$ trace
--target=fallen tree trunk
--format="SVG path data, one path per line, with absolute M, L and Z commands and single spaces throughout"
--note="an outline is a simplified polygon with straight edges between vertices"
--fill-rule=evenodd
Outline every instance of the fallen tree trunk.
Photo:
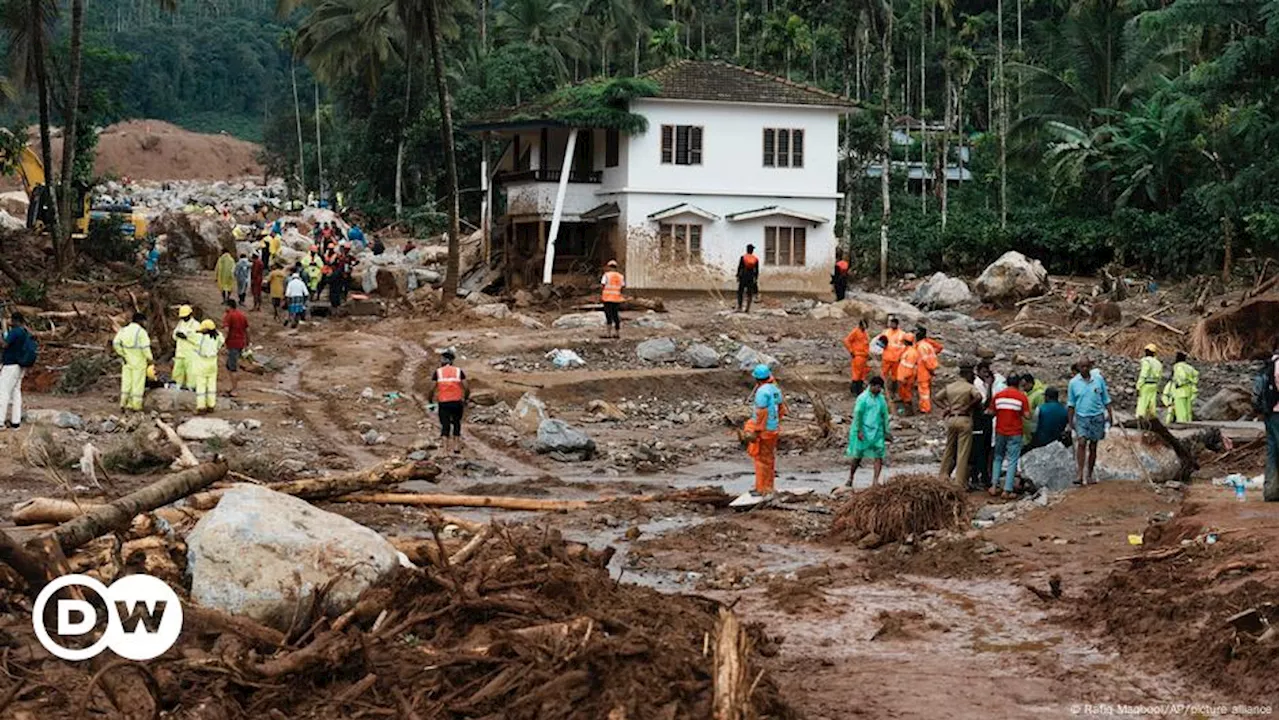
M 7 533 L 0 531 L 0 560 L 17 572 L 27 583 L 32 595 L 38 593 L 49 579 L 45 565 L 23 547 L 14 541 Z
M 382 489 L 412 480 L 436 481 L 441 471 L 439 467 L 427 461 L 407 462 L 389 461 L 372 468 L 331 477 L 302 479 L 293 481 L 266 484 L 269 489 L 310 501 L 325 500 L 358 492 Z M 219 488 L 190 497 L 187 504 L 198 509 L 207 510 L 215 506 L 227 488 Z
M 334 498 L 334 502 L 368 503 L 434 507 L 487 507 L 516 510 L 549 511 L 562 511 L 584 509 L 594 502 L 601 501 L 545 499 L 514 497 L 404 493 L 373 493 L 344 495 Z
M 172 475 L 103 506 L 99 506 L 60 526 L 51 533 L 66 554 L 99 536 L 129 526 L 137 515 L 154 510 L 191 494 L 224 477 L 227 471 L 227 463 L 221 459 L 213 462 Z

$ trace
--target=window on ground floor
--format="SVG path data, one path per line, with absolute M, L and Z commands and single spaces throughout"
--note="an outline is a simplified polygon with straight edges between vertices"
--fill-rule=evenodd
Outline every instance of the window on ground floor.
M 765 231 L 764 254 L 764 265 L 769 266 L 805 266 L 805 254 L 806 232 L 804 227 L 766 226 Z
M 702 262 L 701 250 L 702 224 L 667 224 L 660 224 L 659 239 L 659 263 L 693 264 Z

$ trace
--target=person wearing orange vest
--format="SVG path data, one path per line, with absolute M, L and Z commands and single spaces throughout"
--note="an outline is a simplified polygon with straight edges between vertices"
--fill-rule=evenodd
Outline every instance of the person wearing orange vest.
M 441 434 L 444 450 L 457 454 L 461 452 L 461 427 L 464 409 L 470 393 L 469 383 L 464 371 L 454 365 L 455 353 L 451 350 L 445 350 L 441 355 L 441 365 L 432 375 L 432 383 L 429 393 L 430 400 L 436 404 L 441 427 Z
M 932 408 L 931 391 L 931 384 L 939 365 L 937 355 L 943 348 L 943 344 L 933 338 L 927 336 L 927 330 L 919 325 L 916 329 L 917 373 L 916 383 L 919 402 L 919 410 L 923 413 L 931 413 Z
M 869 375 L 869 338 L 866 331 L 867 323 L 865 319 L 860 319 L 857 326 L 845 337 L 843 343 L 851 358 L 851 392 L 856 399 L 862 393 Z
M 737 280 L 737 311 L 742 312 L 744 308 L 744 294 L 745 296 L 745 311 L 749 312 L 754 296 L 758 294 L 759 259 L 754 253 L 754 245 L 748 244 L 745 252 L 740 258 L 736 274 Z
M 910 413 L 914 409 L 912 400 L 918 373 L 917 369 L 919 354 L 912 335 L 905 334 L 903 340 L 904 348 L 898 364 L 896 379 L 898 384 L 897 392 L 899 400 L 903 403 L 903 407 L 898 407 L 898 414 Z
M 838 252 L 836 259 L 831 279 L 831 283 L 833 287 L 836 302 L 844 301 L 846 294 L 850 264 Z
M 622 273 L 618 272 L 618 264 L 616 260 L 610 260 L 607 264 L 607 269 L 601 279 L 602 292 L 601 299 L 606 320 L 606 327 L 609 333 L 606 337 L 620 338 L 620 308 L 624 300 L 622 292 L 625 287 L 625 279 Z
M 876 342 L 883 348 L 882 361 L 882 377 L 889 386 L 889 401 L 892 405 L 892 394 L 897 391 L 898 364 L 905 347 L 903 340 L 910 335 L 900 329 L 898 317 L 890 315 L 888 320 L 889 326 L 876 338 Z

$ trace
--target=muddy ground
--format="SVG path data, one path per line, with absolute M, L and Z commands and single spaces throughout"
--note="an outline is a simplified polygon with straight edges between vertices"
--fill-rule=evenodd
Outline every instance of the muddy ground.
M 320 319 L 290 331 L 272 320 L 270 309 L 249 313 L 256 353 L 276 371 L 242 377 L 239 397 L 218 418 L 261 423 L 229 440 L 196 445 L 197 454 L 223 453 L 242 472 L 264 480 L 323 474 L 422 451 L 446 469 L 438 485 L 409 489 L 603 501 L 584 510 L 554 513 L 467 511 L 459 515 L 549 526 L 595 547 L 617 546 L 609 571 L 623 582 L 730 601 L 747 622 L 762 624 L 773 677 L 786 701 L 805 718 L 1066 717 L 1123 705 L 1152 707 L 1151 716 L 1185 717 L 1175 704 L 1273 717 L 1277 692 L 1276 648 L 1226 626 L 1226 617 L 1253 607 L 1276 623 L 1277 508 L 1255 495 L 1243 504 L 1209 480 L 1229 472 L 1261 473 L 1263 458 L 1254 451 L 1208 463 L 1186 488 L 1117 482 L 1064 492 L 1047 504 L 980 531 L 965 527 L 868 551 L 829 537 L 834 489 L 847 477 L 843 437 L 850 408 L 843 338 L 847 321 L 816 320 L 799 311 L 809 300 L 768 297 L 751 316 L 730 313 L 718 298 L 668 298 L 663 327 L 638 328 L 629 312 L 621 340 L 602 340 L 600 329 L 527 329 L 514 322 L 473 318 L 465 310 L 417 317 L 393 304 L 389 318 Z M 813 492 L 801 502 L 744 513 L 633 499 L 662 489 L 718 485 L 735 494 L 751 487 L 751 465 L 724 418 L 745 406 L 752 385 L 736 367 L 697 371 L 679 363 L 648 365 L 635 357 L 636 342 L 656 336 L 703 342 L 730 353 L 741 343 L 778 357 L 795 427 L 814 420 L 813 394 L 836 416 L 836 436 L 789 450 L 779 457 L 779 487 Z M 1086 350 L 1100 359 L 1122 410 L 1130 408 L 1137 361 L 1068 337 L 1031 338 L 998 330 L 1014 312 L 984 309 L 967 321 L 927 323 L 947 347 L 938 386 L 947 381 L 959 357 L 990 353 L 999 372 L 1030 371 L 1062 389 L 1074 359 Z M 118 416 L 115 376 L 105 376 L 83 395 L 27 392 L 26 406 L 73 411 L 84 419 L 84 430 L 26 427 L 0 434 L 0 507 L 34 495 L 65 496 L 69 489 L 23 459 L 32 435 L 45 432 L 76 455 L 85 441 L 108 451 L 150 418 Z M 438 424 L 419 404 L 439 348 L 456 347 L 460 365 L 495 404 L 470 408 L 463 454 L 455 457 L 437 453 Z M 533 452 L 532 435 L 513 426 L 510 410 L 528 390 L 545 400 L 549 413 L 589 433 L 600 452 L 589 462 L 563 462 Z M 934 472 L 942 444 L 939 420 L 927 416 L 896 419 L 889 474 Z M 395 536 L 424 533 L 420 510 L 390 506 L 331 504 L 325 506 Z M 1136 551 L 1127 538 L 1160 524 L 1157 544 L 1186 550 L 1155 563 L 1117 560 Z M 1248 364 L 1202 365 L 1201 397 L 1248 380 Z M 183 300 L 214 309 L 218 294 L 210 277 L 176 278 Z M 572 348 L 587 362 L 584 368 L 558 371 L 543 355 L 553 348 Z M 571 306 L 567 302 L 519 310 L 548 324 Z M 595 399 L 620 408 L 626 419 L 604 421 L 586 408 Z M 1126 302 L 1126 313 L 1157 306 L 1168 298 L 1140 297 Z M 1060 598 L 1043 599 L 1027 585 L 1047 590 L 1051 575 L 1059 578 Z M 122 488 L 148 481 L 148 476 L 116 477 Z M 1127 350 L 1137 329 L 1116 337 L 1117 349 Z M 974 513 L 988 499 L 970 494 Z M 190 413 L 167 413 L 177 423 Z

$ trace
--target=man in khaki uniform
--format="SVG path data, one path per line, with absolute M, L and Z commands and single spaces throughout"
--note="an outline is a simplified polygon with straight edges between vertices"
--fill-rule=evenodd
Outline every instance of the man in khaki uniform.
M 939 475 L 940 480 L 950 481 L 953 469 L 961 489 L 967 488 L 970 456 L 972 448 L 972 410 L 983 402 L 983 395 L 973 386 L 974 374 L 972 365 L 965 364 L 960 367 L 960 377 L 944 388 L 940 406 L 944 409 L 947 437 Z

